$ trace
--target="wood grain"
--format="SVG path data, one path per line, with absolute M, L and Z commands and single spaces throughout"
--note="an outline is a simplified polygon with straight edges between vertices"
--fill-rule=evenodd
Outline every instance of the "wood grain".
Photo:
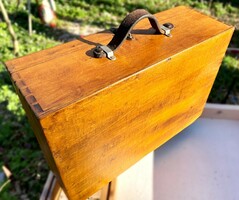
M 117 58 L 116 62 L 104 58 L 99 59 L 91 58 L 89 50 L 93 48 L 92 42 L 106 44 L 113 35 L 104 32 L 87 37 L 83 42 L 79 40 L 24 57 L 10 61 L 6 63 L 14 83 L 18 89 L 23 104 L 27 105 L 35 114 L 28 115 L 38 123 L 33 128 L 38 138 L 45 138 L 39 141 L 42 148 L 46 147 L 44 153 L 49 155 L 48 161 L 56 174 L 69 198 L 73 200 L 86 199 L 144 156 L 164 143 L 190 124 L 200 116 L 233 32 L 234 28 L 224 24 L 186 7 L 178 7 L 155 15 L 161 23 L 170 22 L 174 24 L 173 37 L 169 38 L 162 35 L 153 35 L 149 29 L 148 34 L 139 34 L 135 31 L 134 40 L 125 42 L 115 54 Z M 138 31 L 149 27 L 147 20 L 143 20 L 136 28 Z
M 95 46 L 78 40 L 20 58 L 9 61 L 6 63 L 13 76 L 18 74 L 28 87 L 29 91 L 22 91 L 24 95 L 29 95 L 29 92 L 34 94 L 34 97 L 38 103 L 37 109 L 32 108 L 38 117 L 43 116 L 55 111 L 75 102 L 85 98 L 135 73 L 170 57 L 204 41 L 228 29 L 232 28 L 217 21 L 185 7 L 179 7 L 174 9 L 157 14 L 155 15 L 160 23 L 171 22 L 175 25 L 171 38 L 161 35 L 150 34 L 153 30 L 146 31 L 147 34 L 134 34 L 134 40 L 125 42 L 116 52 L 117 61 L 112 61 L 105 59 L 95 59 L 85 54 Z M 84 38 L 90 41 L 94 44 L 97 43 L 107 44 L 112 37 L 112 33 L 100 33 Z M 144 30 L 150 28 L 149 21 L 146 19 L 137 24 L 135 30 Z M 31 99 L 27 99 L 28 102 L 31 106 Z M 21 90 L 21 85 L 17 84 Z

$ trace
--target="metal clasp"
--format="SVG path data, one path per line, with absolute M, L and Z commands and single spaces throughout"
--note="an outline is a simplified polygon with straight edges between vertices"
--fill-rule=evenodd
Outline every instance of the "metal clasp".
M 100 47 L 106 55 L 107 58 L 111 60 L 116 60 L 116 56 L 115 58 L 114 53 L 108 46 L 101 45 L 103 46 L 100 46 Z
M 103 57 L 105 55 L 108 59 L 112 60 L 116 60 L 116 56 L 115 58 L 114 53 L 112 49 L 107 46 L 103 45 L 99 45 L 94 49 L 93 54 L 94 52 L 94 57 L 99 58 Z
M 174 27 L 175 26 L 171 23 L 166 23 L 162 25 L 161 24 L 160 29 L 164 32 L 161 34 L 167 35 L 165 36 L 171 37 L 171 31 Z

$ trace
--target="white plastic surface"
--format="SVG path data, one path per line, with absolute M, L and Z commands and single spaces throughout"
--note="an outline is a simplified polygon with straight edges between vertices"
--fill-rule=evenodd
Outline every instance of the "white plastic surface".
M 153 153 L 148 155 L 124 173 L 117 179 L 115 195 L 115 200 L 239 200 L 239 120 L 232 120 L 214 119 L 200 118 L 192 125 L 176 136 Z

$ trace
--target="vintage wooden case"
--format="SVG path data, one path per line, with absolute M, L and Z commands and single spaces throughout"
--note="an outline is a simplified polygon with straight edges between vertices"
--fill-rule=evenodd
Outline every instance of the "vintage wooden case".
M 38 141 L 50 167 L 56 175 L 62 187 L 70 199 L 74 200 L 85 199 L 95 192 L 143 157 L 167 141 L 198 118 L 201 114 L 229 42 L 231 38 L 234 28 L 186 7 L 177 7 L 155 15 L 159 23 L 172 22 L 175 27 L 172 32 L 172 37 L 153 33 L 149 23 L 146 19 L 139 22 L 133 30 L 133 40 L 127 40 L 115 53 L 117 59 L 113 61 L 106 58 L 93 58 L 92 49 L 97 44 L 107 44 L 111 39 L 113 34 L 109 32 L 102 32 L 26 56 L 7 61 L 6 65 Z

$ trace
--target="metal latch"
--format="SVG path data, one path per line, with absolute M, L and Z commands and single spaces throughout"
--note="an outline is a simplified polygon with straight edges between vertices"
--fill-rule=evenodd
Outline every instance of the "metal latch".
M 97 49 L 98 47 L 98 51 L 102 52 L 102 50 L 104 54 L 105 52 L 106 57 L 111 60 L 116 60 L 116 56 L 115 58 L 114 53 L 112 49 L 111 49 L 107 46 L 101 45 L 103 46 L 98 46 Z

